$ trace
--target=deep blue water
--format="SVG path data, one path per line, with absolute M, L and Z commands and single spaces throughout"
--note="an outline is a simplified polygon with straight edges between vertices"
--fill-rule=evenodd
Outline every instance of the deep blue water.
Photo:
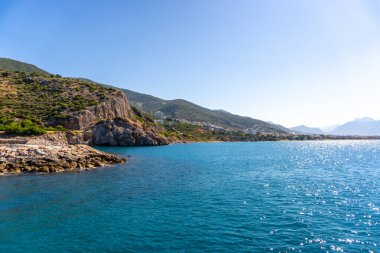
M 101 148 L 108 152 L 131 156 L 128 163 L 81 173 L 6 177 L 0 177 L 0 252 L 143 252 L 150 251 L 183 252 L 270 252 L 380 252 L 380 141 L 333 141 L 329 142 L 280 142 L 179 144 L 162 147 L 130 148 Z

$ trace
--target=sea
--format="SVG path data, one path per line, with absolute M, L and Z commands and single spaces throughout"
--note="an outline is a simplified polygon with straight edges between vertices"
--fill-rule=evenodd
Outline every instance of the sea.
M 128 157 L 128 163 L 78 173 L 14 176 L 0 177 L 0 252 L 319 252 L 380 252 L 380 141 L 295 141 L 293 142 L 205 143 L 178 144 L 156 147 L 104 147 L 99 150 Z

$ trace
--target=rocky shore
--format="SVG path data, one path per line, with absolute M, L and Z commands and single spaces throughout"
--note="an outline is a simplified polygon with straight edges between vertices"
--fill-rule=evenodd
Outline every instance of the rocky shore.
M 116 119 L 103 121 L 83 131 L 73 131 L 51 132 L 38 136 L 23 136 L 11 135 L 4 133 L 0 133 L 0 175 L 18 174 L 25 173 L 48 173 L 69 172 L 85 170 L 117 163 L 124 163 L 126 159 L 102 152 L 95 149 L 89 146 L 148 146 L 165 145 L 169 144 L 169 140 L 157 134 L 153 130 L 126 119 L 116 118 Z
M 76 145 L 56 146 L 50 145 L 46 146 L 42 145 L 18 144 L 4 144 L 0 146 L 0 175 L 8 175 L 26 173 L 47 173 L 72 172 L 92 169 L 98 167 L 119 163 L 124 163 L 126 159 L 102 152 L 85 145 Z
M 139 123 L 124 119 L 120 118 L 116 118 L 111 120 L 106 120 L 95 125 L 91 128 L 84 132 L 83 137 L 84 143 L 93 146 L 152 146 L 167 145 L 174 141 L 160 135 L 155 131 L 151 128 L 146 127 Z

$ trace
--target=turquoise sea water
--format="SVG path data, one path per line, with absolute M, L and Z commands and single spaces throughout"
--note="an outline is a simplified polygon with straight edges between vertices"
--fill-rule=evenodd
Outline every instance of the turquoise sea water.
M 101 148 L 105 151 L 122 155 L 132 155 L 128 163 L 98 170 L 69 174 L 0 177 L 0 252 L 145 252 L 149 251 L 186 252 L 380 252 L 380 141 L 333 141 L 329 142 L 280 142 L 179 144 L 162 147 L 130 148 Z

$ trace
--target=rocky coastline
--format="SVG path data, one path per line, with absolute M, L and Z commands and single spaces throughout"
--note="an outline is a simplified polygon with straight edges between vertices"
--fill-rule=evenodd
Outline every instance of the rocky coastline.
M 116 119 L 102 121 L 96 124 L 92 127 L 86 130 L 83 135 L 83 141 L 87 144 L 93 146 L 153 146 L 168 145 L 174 141 L 158 134 L 154 129 L 150 128 L 136 122 L 130 120 L 119 118 L 114 118 Z
M 153 120 L 147 121 L 135 114 L 124 92 L 110 87 L 104 87 L 94 82 L 77 78 L 69 78 L 43 73 L 30 73 L 12 70 L 0 71 L 0 97 L 1 101 L 0 116 L 0 175 L 31 173 L 52 173 L 78 171 L 85 170 L 117 163 L 123 163 L 127 159 L 98 151 L 90 146 L 151 146 L 166 145 L 173 142 L 161 133 L 160 127 L 155 124 Z
M 54 145 L 13 144 L 2 144 L 0 147 L 0 175 L 13 175 L 29 173 L 49 173 L 72 172 L 76 172 L 86 170 L 118 163 L 122 163 L 127 162 L 125 158 L 102 152 L 85 145 L 64 145 L 60 146 Z
M 92 146 L 148 146 L 165 145 L 169 144 L 169 140 L 156 134 L 153 130 L 137 125 L 137 123 L 125 119 L 117 118 L 113 120 L 106 120 L 95 125 L 83 131 L 70 131 L 52 132 L 38 136 L 19 136 L 0 133 L 0 175 L 13 175 L 29 173 L 49 173 L 72 172 L 82 171 L 114 164 L 127 162 L 125 158 L 102 152 L 91 147 Z

